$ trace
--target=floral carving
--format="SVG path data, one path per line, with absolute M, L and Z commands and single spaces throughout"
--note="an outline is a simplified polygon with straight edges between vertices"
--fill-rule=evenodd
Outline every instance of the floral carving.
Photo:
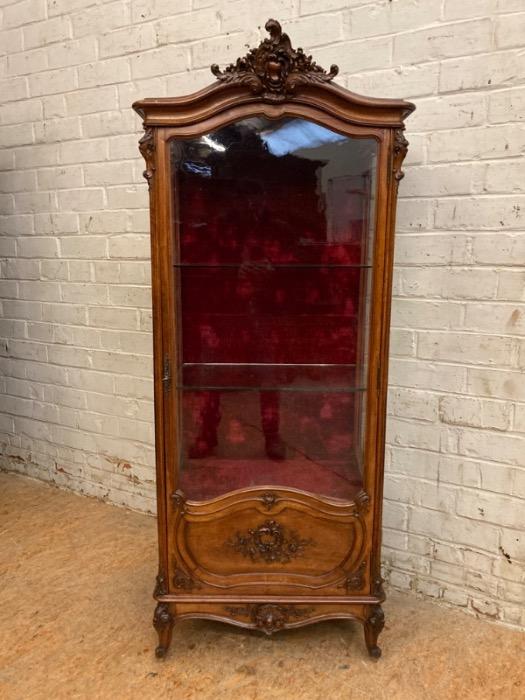
M 183 570 L 177 567 L 175 570 L 173 578 L 173 584 L 175 588 L 184 590 L 189 591 L 194 588 L 198 588 L 199 586 L 189 574 Z
M 311 56 L 305 54 L 302 48 L 293 49 L 288 35 L 284 33 L 278 21 L 270 18 L 264 26 L 270 37 L 263 40 L 258 47 L 254 48 L 221 71 L 217 63 L 211 66 L 212 72 L 221 82 L 248 86 L 253 93 L 271 101 L 283 101 L 287 95 L 293 94 L 298 86 L 309 83 L 325 83 L 330 81 L 338 74 L 338 66 L 332 65 L 328 73 L 314 62 Z
M 377 659 L 381 656 L 381 650 L 377 644 L 377 640 L 380 633 L 383 630 L 385 622 L 383 610 L 380 605 L 375 605 L 371 608 L 369 617 L 365 621 L 364 627 L 365 631 L 365 639 L 370 656 Z
M 381 606 L 377 605 L 372 608 L 371 614 L 368 619 L 368 621 L 377 632 L 378 634 L 383 628 L 385 623 L 384 618 L 384 613 Z
M 252 619 L 256 627 L 260 629 L 268 635 L 283 628 L 288 620 L 290 614 L 287 607 L 269 604 L 258 606 L 252 610 Z
M 349 592 L 355 590 L 359 590 L 363 588 L 365 580 L 365 574 L 367 566 L 366 560 L 363 560 L 357 569 L 353 572 L 348 575 L 343 585 L 344 585 L 348 593 Z
M 155 149 L 153 128 L 149 127 L 145 127 L 145 133 L 139 141 L 139 149 L 146 163 L 146 168 L 143 172 L 143 176 L 147 181 L 149 189 L 151 188 L 155 170 L 154 159 L 155 161 Z
M 304 548 L 313 543 L 312 539 L 302 539 L 294 531 L 286 534 L 282 526 L 274 520 L 267 520 L 256 528 L 249 529 L 246 533 L 238 533 L 226 543 L 244 556 L 249 558 L 254 562 L 262 560 L 267 563 L 286 563 L 303 554 Z
M 154 598 L 167 594 L 166 582 L 164 577 L 160 572 L 156 578 L 156 582 L 153 594 Z
M 384 580 L 380 575 L 373 580 L 372 594 L 381 599 L 384 600 L 385 596 L 383 585 Z
M 224 609 L 234 617 L 242 616 L 248 617 L 255 626 L 266 634 L 269 635 L 284 628 L 288 622 L 293 619 L 299 619 L 309 616 L 314 610 L 314 608 L 305 608 L 299 609 L 292 605 L 258 604 L 247 607 L 227 607 Z
M 174 620 L 169 610 L 169 605 L 166 603 L 158 603 L 154 611 L 153 624 L 159 636 L 159 644 L 156 648 L 155 653 L 158 658 L 164 657 L 167 651 L 169 644 L 169 639 Z
M 401 168 L 404 159 L 407 153 L 409 143 L 405 137 L 403 129 L 396 129 L 394 132 L 393 161 L 393 165 L 394 177 L 397 183 L 404 177 L 404 173 Z
M 271 510 L 277 500 L 277 496 L 275 493 L 269 492 L 264 492 L 266 493 L 262 494 L 261 499 L 264 505 L 267 510 Z

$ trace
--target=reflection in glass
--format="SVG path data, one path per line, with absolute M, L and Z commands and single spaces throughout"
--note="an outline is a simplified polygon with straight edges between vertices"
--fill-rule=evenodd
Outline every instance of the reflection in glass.
M 350 500 L 362 486 L 363 415 L 366 379 L 366 335 L 373 235 L 373 199 L 375 188 L 376 140 L 346 137 L 307 120 L 250 118 L 230 125 L 204 136 L 172 142 L 173 186 L 179 248 L 176 266 L 181 324 L 180 349 L 182 360 L 177 379 L 181 406 L 181 463 L 180 486 L 190 499 L 207 499 L 235 489 L 257 485 L 284 486 Z

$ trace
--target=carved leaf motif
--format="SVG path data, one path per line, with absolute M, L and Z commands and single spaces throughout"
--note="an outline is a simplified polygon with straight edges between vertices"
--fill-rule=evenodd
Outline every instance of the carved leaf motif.
M 258 561 L 286 563 L 303 554 L 305 548 L 314 542 L 310 539 L 300 538 L 294 531 L 286 534 L 282 526 L 274 520 L 267 520 L 256 528 L 249 529 L 246 533 L 238 533 L 226 543 L 242 555 L 249 558 L 254 562 Z
M 154 611 L 153 624 L 157 631 L 171 624 L 173 619 L 171 614 L 169 610 L 169 605 L 166 603 L 158 603 Z
M 143 176 L 147 181 L 149 189 L 151 188 L 155 170 L 154 159 L 155 161 L 155 150 L 153 129 L 150 127 L 145 127 L 145 133 L 139 141 L 139 149 L 146 163 L 146 168 L 143 172 Z
M 404 173 L 401 168 L 404 159 L 407 153 L 409 143 L 405 137 L 403 129 L 396 129 L 394 132 L 393 161 L 394 178 L 398 183 L 404 177 Z
M 240 607 L 225 607 L 225 610 L 234 617 L 248 617 L 254 624 L 259 629 L 269 635 L 284 628 L 291 619 L 300 619 L 306 617 L 314 612 L 315 608 L 298 608 L 293 605 L 257 604 L 252 606 Z
M 174 620 L 167 603 L 163 602 L 162 603 L 158 603 L 155 609 L 153 619 L 153 625 L 159 636 L 159 644 L 155 650 L 155 655 L 159 658 L 163 658 L 166 654 L 169 643 L 170 630 L 172 627 Z M 165 638 L 167 634 L 169 638 Z
M 259 606 L 252 611 L 252 619 L 256 626 L 267 634 L 269 635 L 276 631 L 282 629 L 285 625 L 289 618 L 289 611 L 287 608 L 275 605 L 268 604 Z
M 385 595 L 383 585 L 384 580 L 381 575 L 374 578 L 372 586 L 372 594 L 376 596 L 381 599 L 384 599 Z
M 366 560 L 363 560 L 358 568 L 347 576 L 344 585 L 348 592 L 355 590 L 361 590 L 364 584 L 365 575 L 367 564 Z
M 251 49 L 245 56 L 241 57 L 221 71 L 217 63 L 211 66 L 212 73 L 222 82 L 231 84 L 246 85 L 253 93 L 271 101 L 281 101 L 295 92 L 298 86 L 309 83 L 323 83 L 331 81 L 338 74 L 338 67 L 333 64 L 328 72 L 314 62 L 311 56 L 305 54 L 302 48 L 293 49 L 288 35 L 282 32 L 281 24 L 273 19 L 269 19 L 265 26 L 271 38 L 264 39 L 257 48 Z
M 176 568 L 174 573 L 173 580 L 173 584 L 175 588 L 184 590 L 189 591 L 194 588 L 198 588 L 199 586 L 193 579 L 190 575 L 180 568 Z
M 385 622 L 384 613 L 381 606 L 377 605 L 372 607 L 370 616 L 368 618 L 368 622 L 377 634 L 381 632 L 384 627 Z
M 164 577 L 160 572 L 156 578 L 156 583 L 153 594 L 154 598 L 167 594 L 166 582 Z
M 271 510 L 278 498 L 276 494 L 271 492 L 264 492 L 266 493 L 262 494 L 261 499 L 264 505 L 267 510 Z

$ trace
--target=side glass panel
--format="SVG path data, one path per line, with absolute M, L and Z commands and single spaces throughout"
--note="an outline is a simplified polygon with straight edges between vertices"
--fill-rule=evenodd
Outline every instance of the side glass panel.
M 367 355 L 376 180 L 377 142 L 371 138 L 350 138 L 303 119 L 268 120 L 260 117 L 243 120 L 204 136 L 170 142 L 177 249 L 176 269 L 180 367 L 177 372 L 177 390 L 181 407 L 180 487 L 191 500 L 203 500 L 249 486 L 285 486 L 348 500 L 362 488 Z

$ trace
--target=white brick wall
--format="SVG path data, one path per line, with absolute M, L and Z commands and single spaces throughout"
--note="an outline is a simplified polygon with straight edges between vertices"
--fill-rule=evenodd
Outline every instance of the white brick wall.
M 263 6 L 251 0 L 0 0 L 0 169 L 2 319 L 0 324 L 3 466 L 141 510 L 154 510 L 154 460 L 152 416 L 150 280 L 147 194 L 137 149 L 140 122 L 129 106 L 135 98 L 190 92 L 210 82 L 209 63 L 228 63 L 258 41 L 266 18 L 280 18 L 296 44 L 312 50 L 322 65 L 340 64 L 340 82 L 356 92 L 413 99 L 419 107 L 408 123 L 409 151 L 399 205 L 388 434 L 384 547 L 386 577 L 394 584 L 510 624 L 525 626 L 525 379 L 525 189 L 525 0 L 268 0 Z

